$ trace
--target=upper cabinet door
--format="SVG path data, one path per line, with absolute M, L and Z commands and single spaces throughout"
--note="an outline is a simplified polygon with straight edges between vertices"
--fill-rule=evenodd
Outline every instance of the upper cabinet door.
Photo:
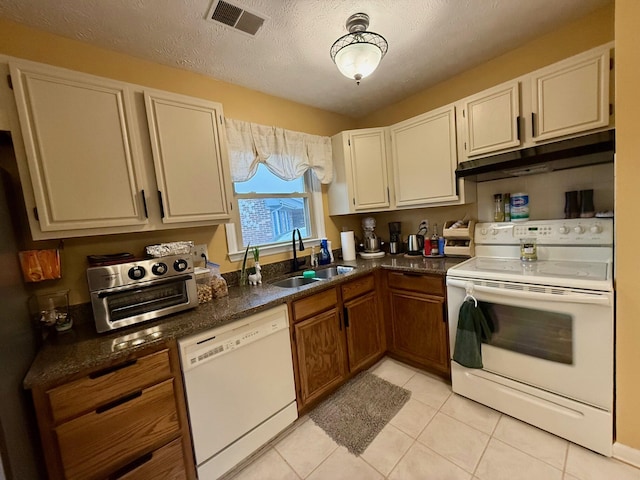
M 215 223 L 230 219 L 230 205 L 228 198 L 230 183 L 222 119 L 222 108 L 220 104 L 200 99 L 159 91 L 145 90 L 145 103 L 153 153 L 155 171 L 160 199 L 163 223 L 198 222 L 209 222 Z
M 463 117 L 466 128 L 466 138 L 464 146 L 467 157 L 484 154 L 509 148 L 517 147 L 521 145 L 519 126 L 520 105 L 519 82 L 515 81 L 490 89 L 468 98 L 463 103 Z
M 394 176 L 396 207 L 413 206 L 452 201 L 457 201 L 455 172 L 457 165 L 455 121 L 454 106 L 444 107 L 396 124 L 389 128 L 391 140 L 392 161 Z
M 353 203 L 355 211 L 378 209 L 388 209 L 390 205 L 385 136 L 385 129 L 375 128 L 349 132 L 349 141 L 351 161 L 351 175 L 353 195 Z
M 585 56 L 580 55 L 532 73 L 532 101 L 533 141 L 540 141 L 602 127 L 607 127 L 609 123 L 609 49 Z
M 138 140 L 135 134 L 135 116 L 132 93 L 125 84 L 101 78 L 28 62 L 15 62 L 10 65 L 17 107 L 36 204 L 40 228 L 43 232 L 70 231 L 95 228 L 140 225 L 147 223 L 142 187 L 144 183 Z

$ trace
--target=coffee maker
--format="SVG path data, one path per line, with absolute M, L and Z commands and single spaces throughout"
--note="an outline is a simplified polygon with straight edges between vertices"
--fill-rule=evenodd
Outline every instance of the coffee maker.
M 388 224 L 390 237 L 389 246 L 389 254 L 398 254 L 402 252 L 401 222 L 389 222 Z

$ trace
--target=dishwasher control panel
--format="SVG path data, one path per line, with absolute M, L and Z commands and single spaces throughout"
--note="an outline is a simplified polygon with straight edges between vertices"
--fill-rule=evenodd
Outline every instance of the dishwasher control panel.
M 183 370 L 195 368 L 207 361 L 248 345 L 288 327 L 288 318 L 285 310 L 277 309 L 276 313 L 269 310 L 266 314 L 257 314 L 229 325 L 191 336 L 179 341 L 182 356 Z

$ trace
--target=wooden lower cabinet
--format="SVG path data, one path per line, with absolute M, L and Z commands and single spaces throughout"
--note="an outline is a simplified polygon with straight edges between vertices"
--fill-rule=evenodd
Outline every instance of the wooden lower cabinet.
M 297 385 L 299 411 L 307 410 L 338 387 L 356 373 L 370 366 L 384 354 L 385 349 L 380 305 L 376 290 L 374 275 L 370 274 L 350 281 L 341 285 L 293 302 L 291 306 L 292 317 L 292 342 Z
M 448 329 L 446 318 L 446 312 L 444 278 L 440 276 L 397 272 L 387 272 L 387 320 L 386 325 L 388 340 L 388 349 L 391 356 L 446 377 L 450 376 Z
M 158 350 L 138 353 L 112 364 L 77 375 L 62 384 L 33 388 L 33 395 L 49 478 L 54 479 L 91 479 L 114 478 L 141 479 L 149 478 L 184 479 L 196 478 L 176 343 L 171 342 Z
M 345 320 L 348 351 L 348 360 L 350 372 L 358 371 L 374 361 L 384 352 L 381 335 L 380 313 L 376 294 L 372 292 L 345 302 L 343 310 Z
M 294 325 L 297 358 L 298 362 L 301 400 L 303 405 L 311 402 L 340 385 L 345 378 L 347 371 L 345 348 L 345 340 L 342 323 L 336 307 L 324 312 L 320 313 Z

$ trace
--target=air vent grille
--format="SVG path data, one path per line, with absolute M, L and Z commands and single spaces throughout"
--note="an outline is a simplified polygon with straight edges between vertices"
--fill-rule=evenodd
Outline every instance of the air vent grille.
M 211 20 L 219 22 L 232 28 L 252 36 L 256 35 L 264 23 L 266 19 L 225 1 L 221 0 L 216 0 L 212 6 L 209 16 Z

